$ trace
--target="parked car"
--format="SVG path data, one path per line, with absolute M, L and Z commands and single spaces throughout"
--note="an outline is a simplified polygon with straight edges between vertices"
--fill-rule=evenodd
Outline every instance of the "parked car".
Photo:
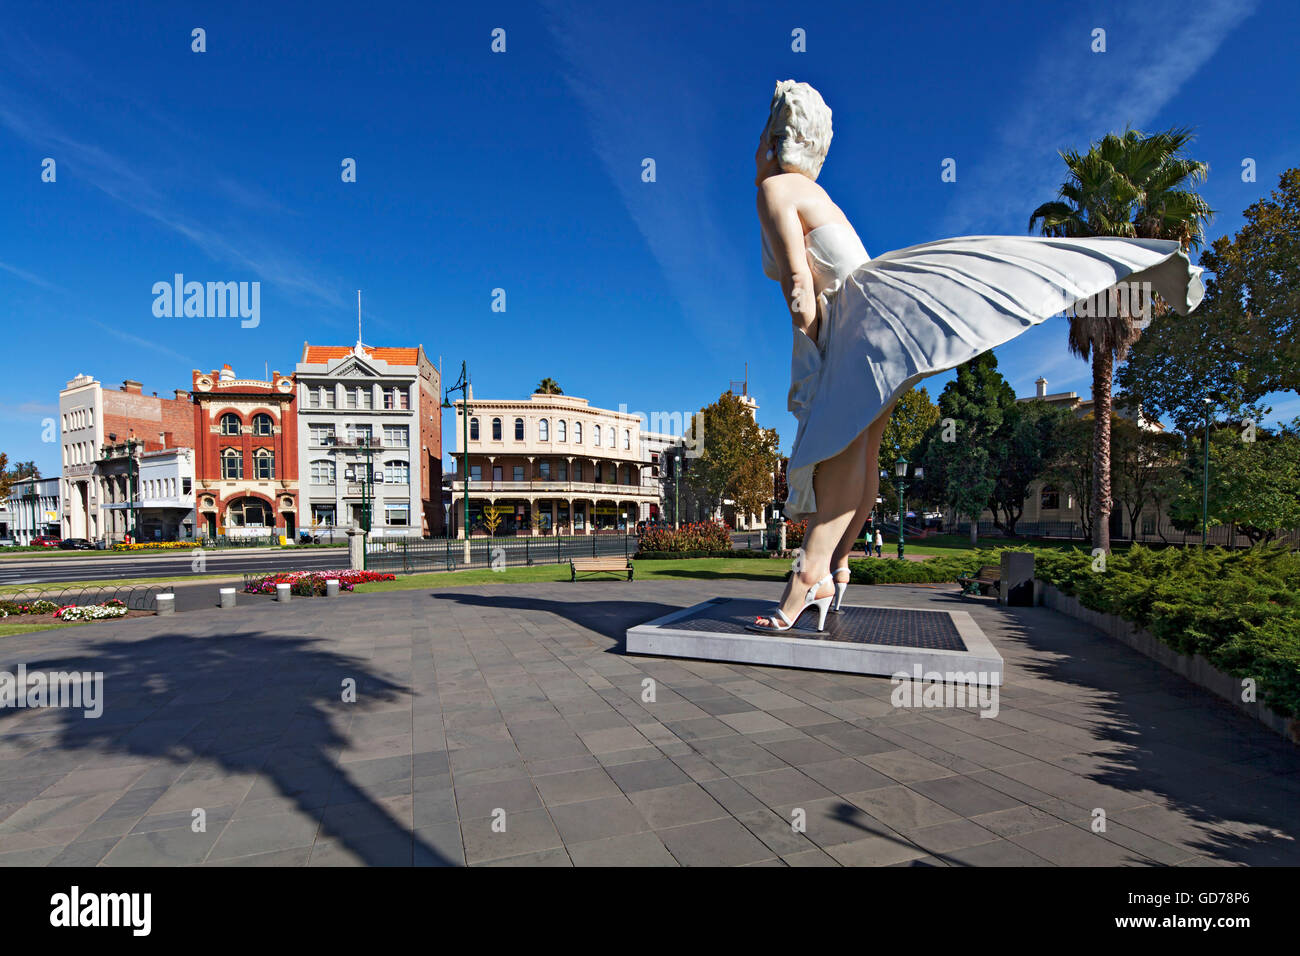
M 81 538 L 64 539 L 57 544 L 59 548 L 65 550 L 95 550 L 95 545 L 87 539 Z
M 5 536 L 0 538 L 0 547 L 11 547 L 16 546 L 16 541 L 11 537 Z
M 31 540 L 31 545 L 37 547 L 58 547 L 60 540 L 59 538 L 50 536 L 37 536 Z

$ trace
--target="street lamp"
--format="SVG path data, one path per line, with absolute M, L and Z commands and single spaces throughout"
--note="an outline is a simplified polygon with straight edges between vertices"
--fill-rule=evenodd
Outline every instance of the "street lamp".
M 907 472 L 908 462 L 900 452 L 895 464 L 895 476 L 898 489 L 899 509 L 898 554 L 899 561 L 904 559 L 904 527 L 906 510 L 904 497 L 907 485 Z M 923 467 L 914 465 L 913 479 L 918 480 L 923 479 Z M 899 450 L 897 445 L 895 451 Z
M 1209 440 L 1211 401 L 1207 396 L 1203 401 L 1205 409 L 1204 457 L 1203 484 L 1202 545 L 1203 550 L 1207 544 L 1209 458 L 1210 453 Z
M 455 408 L 450 401 L 450 394 L 457 391 L 461 392 L 463 436 L 462 443 L 462 479 L 464 492 L 463 501 L 462 532 L 464 536 L 464 560 L 468 565 L 470 558 L 469 517 L 469 485 L 468 442 L 469 390 L 470 386 L 467 370 L 467 363 L 463 360 L 461 375 L 457 382 L 445 391 L 442 408 L 447 409 Z
M 673 459 L 674 471 L 674 529 L 680 528 L 679 495 L 679 489 L 681 477 L 681 459 L 680 454 L 675 454 Z

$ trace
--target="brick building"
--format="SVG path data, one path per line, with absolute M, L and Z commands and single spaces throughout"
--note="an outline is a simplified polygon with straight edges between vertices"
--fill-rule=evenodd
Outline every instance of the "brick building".
M 280 534 L 293 541 L 299 528 L 298 448 L 296 410 L 296 385 L 293 377 L 273 372 L 270 381 L 237 378 L 228 364 L 219 371 L 192 372 L 195 492 L 195 507 L 201 533 L 206 536 L 255 537 Z
M 117 389 L 106 389 L 92 377 L 80 374 L 60 392 L 61 475 L 61 535 L 111 542 L 122 540 L 130 531 L 132 518 L 137 516 L 139 497 L 139 463 L 143 454 L 194 446 L 194 414 L 188 391 L 175 390 L 171 397 L 160 397 L 156 392 L 146 395 L 140 381 L 127 380 Z

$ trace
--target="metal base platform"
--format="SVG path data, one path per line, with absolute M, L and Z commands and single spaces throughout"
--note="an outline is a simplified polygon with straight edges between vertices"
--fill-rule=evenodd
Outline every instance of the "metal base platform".
M 967 612 L 918 610 L 844 604 L 841 613 L 828 615 L 825 632 L 818 632 L 809 624 L 778 635 L 747 631 L 745 625 L 771 612 L 773 602 L 748 599 L 715 598 L 627 630 L 626 645 L 627 653 L 800 668 L 885 676 L 904 674 L 911 678 L 958 683 L 997 685 L 1002 684 L 1003 659 Z M 813 620 L 811 612 L 802 619 L 805 623 Z

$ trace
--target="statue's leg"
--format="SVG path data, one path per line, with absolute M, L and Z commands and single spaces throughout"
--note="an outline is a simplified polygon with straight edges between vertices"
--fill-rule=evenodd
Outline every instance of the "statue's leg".
M 832 570 L 847 567 L 848 556 L 875 505 L 879 487 L 879 475 L 878 462 L 880 441 L 889 418 L 889 412 L 885 411 L 866 431 L 862 451 L 864 459 L 864 476 L 861 497 L 852 520 L 837 544 L 830 563 Z M 866 550 L 871 551 L 869 542 Z

